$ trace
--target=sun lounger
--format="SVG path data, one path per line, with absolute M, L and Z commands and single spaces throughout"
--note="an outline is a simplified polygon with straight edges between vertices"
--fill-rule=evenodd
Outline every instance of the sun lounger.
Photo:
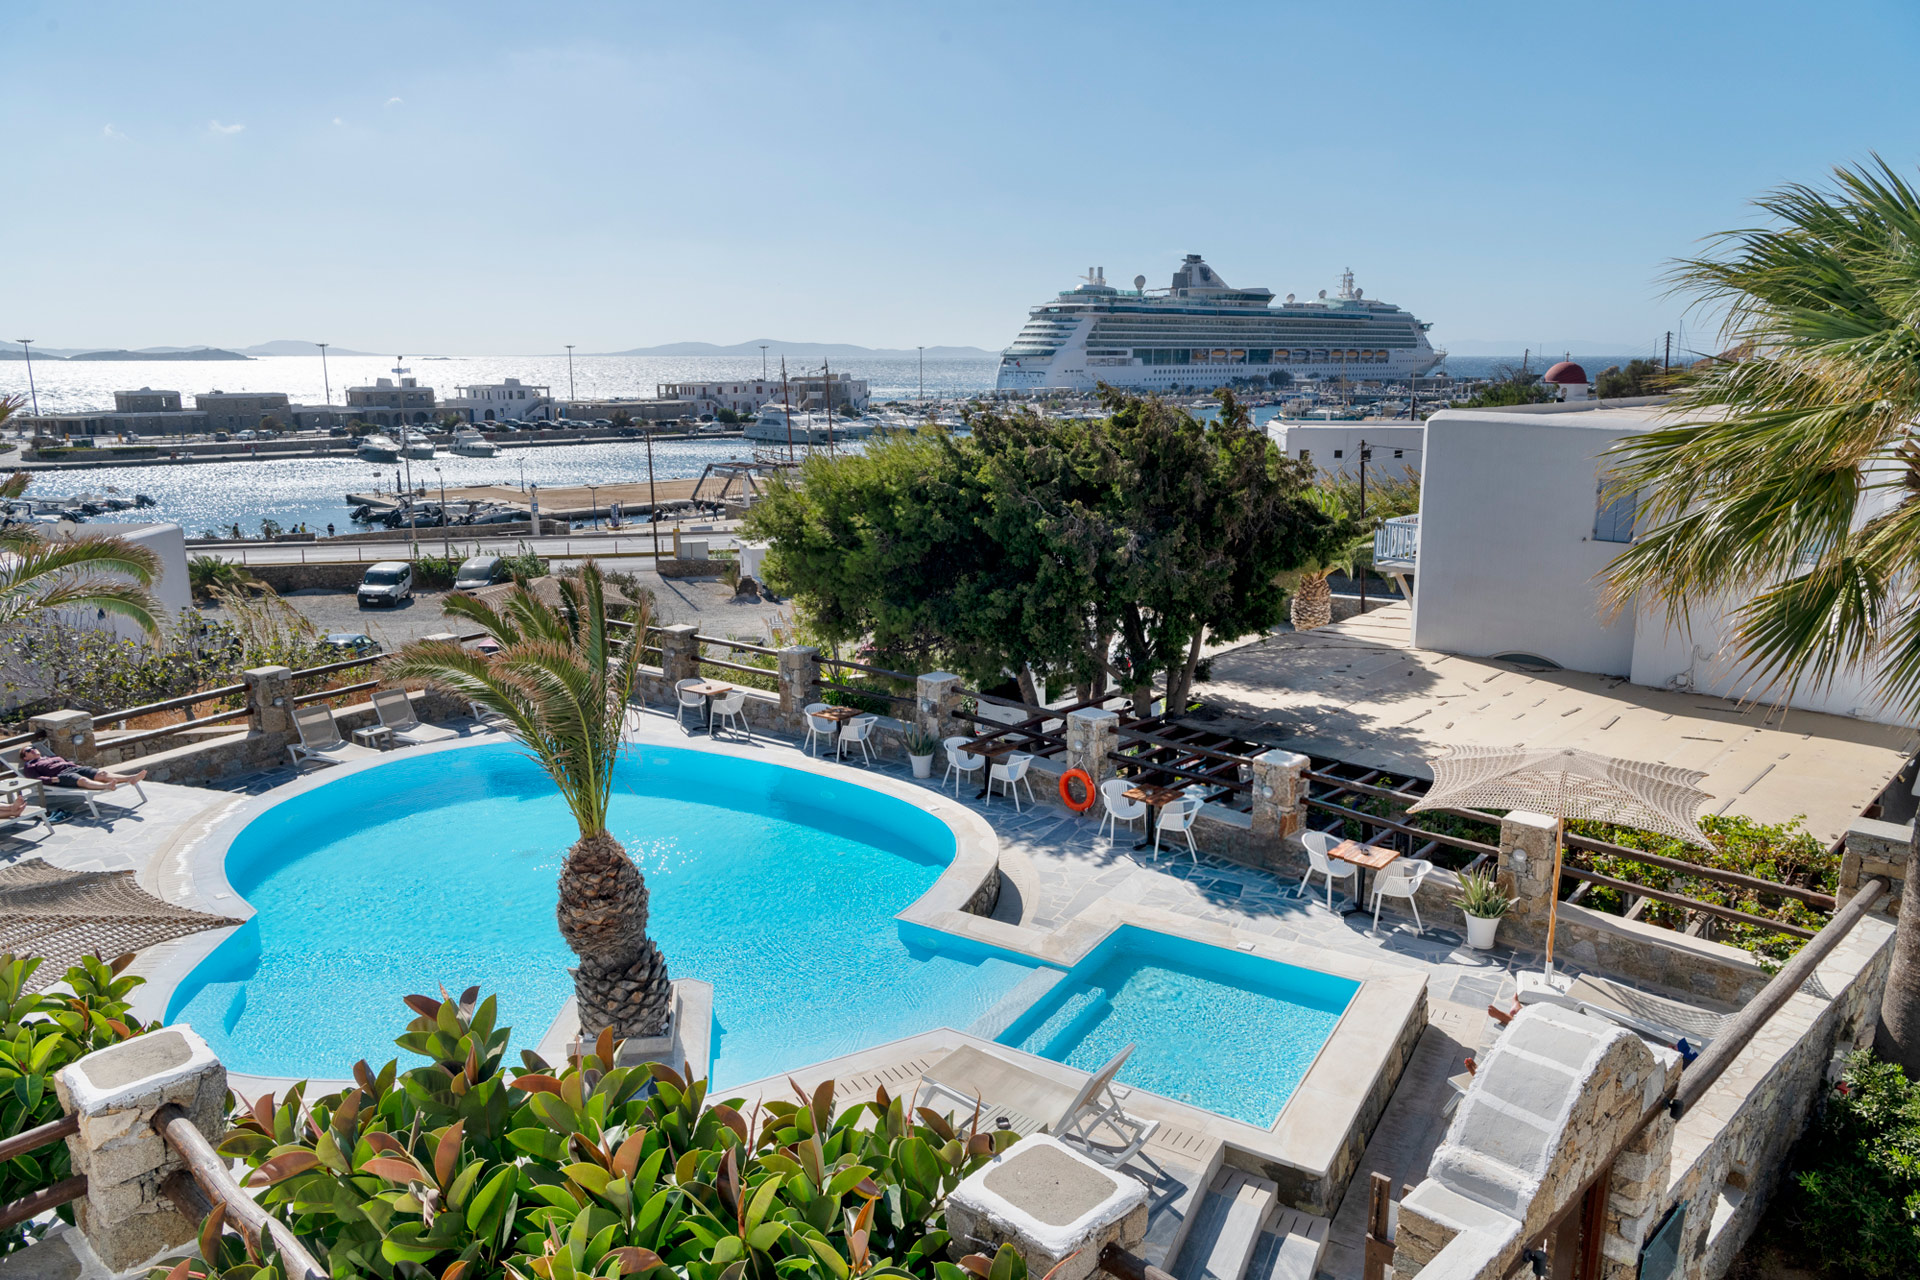
M 33 790 L 44 809 L 85 810 L 96 820 L 103 819 L 98 804 L 103 799 L 112 805 L 128 808 L 132 806 L 117 798 L 118 792 L 103 792 L 74 787 L 51 785 L 25 775 L 21 770 L 18 747 L 0 753 L 0 766 L 4 766 L 5 777 L 20 785 L 6 787 L 0 798 L 9 799 L 20 790 Z M 143 804 L 148 800 L 141 783 L 129 783 Z
M 15 829 L 23 827 L 30 831 L 33 826 L 43 827 L 47 835 L 51 835 L 53 831 L 45 808 L 30 804 L 18 815 L 9 818 L 0 816 L 0 834 L 11 834 Z
M 1563 989 L 1540 981 L 1522 982 L 1519 997 L 1520 1004 L 1554 1003 L 1614 1022 L 1669 1047 L 1675 1047 L 1683 1037 L 1696 1054 L 1720 1035 L 1730 1014 L 1708 1010 L 1593 975 L 1581 975 Z
M 415 714 L 411 698 L 404 689 L 380 689 L 373 692 L 372 701 L 381 725 L 387 729 L 395 742 L 414 745 L 457 738 L 463 736 L 456 730 L 447 727 L 424 724 Z
M 984 1127 L 995 1127 L 1003 1116 L 1017 1133 L 1048 1132 L 1103 1164 L 1116 1169 L 1134 1157 L 1158 1128 L 1158 1120 L 1144 1120 L 1125 1112 L 1113 1080 L 1135 1047 L 1130 1044 L 1075 1089 L 973 1046 L 963 1046 L 929 1068 L 922 1077 L 923 1096 L 955 1103 L 956 1115 L 969 1116 L 978 1105 Z M 1044 1123 L 1036 1117 L 1053 1117 Z
M 324 763 L 340 763 L 377 756 L 380 752 L 346 742 L 342 737 L 330 709 L 322 702 L 310 706 L 294 708 L 293 714 L 300 741 L 287 747 L 293 765 L 297 768 L 305 761 L 312 760 Z

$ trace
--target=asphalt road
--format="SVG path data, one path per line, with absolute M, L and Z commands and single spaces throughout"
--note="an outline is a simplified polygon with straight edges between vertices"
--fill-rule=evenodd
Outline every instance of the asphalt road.
M 652 557 L 655 543 L 651 532 L 530 537 L 486 536 L 484 527 L 453 527 L 449 529 L 418 529 L 418 543 L 424 554 L 438 554 L 450 544 L 456 554 L 475 554 L 477 550 L 511 555 L 525 546 L 551 559 L 583 559 L 589 557 Z M 410 541 L 403 530 L 394 540 L 341 541 L 324 539 L 301 543 L 230 543 L 189 547 L 189 555 L 207 554 L 249 565 L 352 562 L 369 563 L 382 559 L 407 559 Z M 711 550 L 737 546 L 737 535 L 729 530 L 696 531 L 682 527 L 682 540 L 705 540 Z M 671 555 L 671 537 L 662 529 L 659 544 L 661 555 Z

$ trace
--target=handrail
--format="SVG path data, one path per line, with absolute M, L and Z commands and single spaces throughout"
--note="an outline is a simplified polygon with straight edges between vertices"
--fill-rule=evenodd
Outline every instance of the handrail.
M 179 1105 L 170 1103 L 157 1109 L 151 1124 L 168 1146 L 182 1158 L 191 1177 L 211 1202 L 225 1207 L 225 1220 L 241 1233 L 257 1255 L 261 1251 L 262 1237 L 266 1236 L 280 1256 L 290 1280 L 328 1280 L 328 1275 L 289 1226 L 274 1218 L 235 1181 L 224 1159 L 217 1153 Z
M 76 1175 L 0 1207 L 0 1229 L 5 1229 L 29 1220 L 49 1210 L 83 1197 L 88 1191 L 88 1178 L 84 1175 Z
M 238 709 L 121 736 L 100 744 L 104 747 L 115 748 L 134 745 L 249 715 L 251 707 L 243 707 Z
M 291 672 L 291 678 L 295 679 L 332 673 L 379 662 L 385 655 L 369 655 Z
M 1564 875 L 1633 895 L 1803 939 L 1812 939 L 1815 935 L 1814 931 L 1799 926 L 1688 897 L 1684 895 L 1613 878 L 1581 868 L 1563 865 L 1560 872 Z
M 830 658 L 819 658 L 820 665 L 848 668 L 903 681 L 917 681 L 917 677 L 914 675 L 844 659 Z
M 773 677 L 778 674 L 771 669 L 729 662 L 724 660 L 701 657 L 697 659 L 697 665 L 716 667 L 726 670 L 765 677 Z
M 382 681 L 377 679 L 351 685 L 322 690 L 296 696 L 291 700 L 295 706 L 353 693 L 368 691 L 380 687 Z
M 0 1164 L 9 1161 L 19 1156 L 52 1144 L 78 1132 L 80 1115 L 76 1112 L 0 1140 Z
M 200 702 L 245 693 L 247 688 L 244 682 L 192 693 L 144 705 L 96 714 L 93 718 L 96 724 L 112 721 L 119 722 L 145 715 L 192 707 Z
M 1418 828 L 1386 818 L 1369 814 L 1308 796 L 1304 802 L 1310 806 L 1427 841 L 1435 841 L 1473 853 L 1497 857 L 1500 851 L 1497 847 L 1462 837 L 1450 836 Z
M 1820 962 L 1824 960 L 1880 896 L 1890 891 L 1889 881 L 1879 876 L 1864 881 L 1857 892 L 1798 953 L 1783 966 L 1759 993 L 1739 1011 L 1692 1065 L 1685 1070 L 1669 1107 L 1676 1120 L 1697 1104 L 1756 1034 L 1762 1025 L 1798 992 Z
M 25 744 L 43 736 L 43 731 L 37 730 L 31 730 L 27 732 L 0 739 L 0 749 Z
M 769 647 L 751 644 L 729 639 L 695 634 L 692 638 L 697 642 L 722 646 L 737 651 L 753 652 L 769 656 L 778 656 L 779 650 Z
M 1568 833 L 1563 839 L 1567 846 L 1682 872 L 1689 875 L 1751 889 L 1759 892 L 1794 898 L 1829 911 L 1836 908 L 1835 896 L 1813 890 L 1654 854 Z
M 895 694 L 880 690 L 849 685 L 822 680 L 817 682 L 817 687 L 833 690 L 855 696 L 882 698 L 894 702 L 912 705 L 917 702 L 913 696 Z

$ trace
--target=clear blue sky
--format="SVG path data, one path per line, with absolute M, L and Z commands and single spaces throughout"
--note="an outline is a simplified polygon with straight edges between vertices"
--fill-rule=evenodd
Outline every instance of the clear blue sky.
M 888 4 L 103 3 L 96 0 L 0 0 L 0 123 L 6 142 L 0 325 L 56 347 L 321 339 L 372 350 L 520 353 L 763 337 L 886 345 L 1007 343 L 1032 304 L 1091 265 L 1162 286 L 1181 253 L 1202 252 L 1232 282 L 1308 294 L 1352 266 L 1362 286 L 1433 321 L 1435 339 L 1650 350 L 1681 313 L 1658 284 L 1663 263 L 1713 230 L 1745 224 L 1752 194 L 1879 151 L 1903 167 L 1920 163 L 1920 6 L 1907 3 L 1588 4 Z

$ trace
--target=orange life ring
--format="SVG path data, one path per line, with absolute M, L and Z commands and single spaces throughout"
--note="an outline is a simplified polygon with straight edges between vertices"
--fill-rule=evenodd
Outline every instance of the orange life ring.
M 1096 795 L 1092 780 L 1087 772 L 1077 767 L 1062 774 L 1059 783 L 1059 795 L 1063 804 L 1075 813 L 1085 813 L 1093 806 Z M 1082 799 L 1076 802 L 1071 784 L 1077 781 L 1084 790 Z

